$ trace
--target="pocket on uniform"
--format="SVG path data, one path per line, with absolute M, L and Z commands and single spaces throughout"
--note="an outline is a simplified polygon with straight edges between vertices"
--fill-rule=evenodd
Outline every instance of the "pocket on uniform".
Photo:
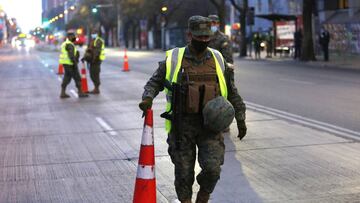
M 195 85 L 189 85 L 187 91 L 188 91 L 187 94 L 186 109 L 186 113 L 198 113 L 199 111 L 199 103 L 200 97 L 199 90 L 199 86 Z
M 207 103 L 209 101 L 215 98 L 216 96 L 216 86 L 212 85 L 204 85 L 204 96 L 202 106 L 204 107 Z

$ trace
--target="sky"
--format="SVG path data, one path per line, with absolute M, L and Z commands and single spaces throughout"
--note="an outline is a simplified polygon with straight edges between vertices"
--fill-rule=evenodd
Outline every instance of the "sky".
M 26 33 L 37 26 L 41 26 L 41 15 L 42 9 L 41 4 L 41 0 L 0 0 L 0 5 L 10 18 L 16 18 L 19 26 L 22 30 L 22 31 Z

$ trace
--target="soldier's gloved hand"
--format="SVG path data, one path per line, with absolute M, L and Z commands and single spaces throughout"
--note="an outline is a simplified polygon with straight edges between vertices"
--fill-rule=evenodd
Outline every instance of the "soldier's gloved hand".
M 81 58 L 81 62 L 84 63 L 85 62 L 85 58 Z
M 152 107 L 152 101 L 153 99 L 149 97 L 146 97 L 143 101 L 139 103 L 139 108 L 144 112 Z
M 238 130 L 238 136 L 241 141 L 245 136 L 247 131 L 247 128 L 245 122 L 242 122 L 237 124 Z

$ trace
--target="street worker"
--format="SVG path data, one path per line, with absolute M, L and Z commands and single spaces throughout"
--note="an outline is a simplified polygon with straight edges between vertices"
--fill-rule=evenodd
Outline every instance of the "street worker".
M 102 62 L 105 58 L 105 53 L 104 48 L 105 50 L 105 45 L 104 41 L 101 37 L 101 32 L 96 32 L 98 31 L 94 30 L 91 33 L 91 37 L 92 39 L 86 51 L 84 57 L 80 60 L 84 63 L 86 60 L 90 65 L 90 77 L 93 83 L 94 87 L 94 89 L 88 93 L 95 94 L 99 94 L 100 92 L 99 88 L 100 84 L 100 78 L 101 64 Z
M 161 115 L 165 119 L 168 136 L 167 142 L 169 146 L 168 152 L 175 167 L 175 187 L 178 198 L 182 203 L 191 203 L 193 182 L 195 173 L 196 147 L 198 147 L 198 160 L 201 170 L 196 179 L 200 186 L 196 201 L 198 203 L 207 203 L 220 177 L 221 166 L 224 161 L 224 154 L 225 146 L 222 131 L 229 126 L 235 117 L 237 121 L 238 133 L 240 140 L 246 135 L 245 114 L 245 104 L 235 88 L 233 67 L 227 64 L 219 51 L 207 47 L 212 35 L 210 18 L 200 16 L 191 16 L 188 21 L 188 36 L 191 42 L 185 47 L 172 49 L 166 52 L 166 60 L 159 62 L 158 68 L 144 87 L 145 91 L 142 96 L 142 101 L 139 105 L 140 109 L 144 111 L 151 108 L 153 100 L 159 92 L 165 89 L 167 101 L 166 112 Z
M 230 40 L 229 37 L 222 32 L 220 30 L 220 23 L 218 15 L 209 15 L 208 18 L 210 18 L 212 23 L 211 28 L 211 29 L 214 34 L 211 39 L 210 44 L 209 42 L 209 47 L 217 50 L 222 54 L 227 63 L 229 63 L 233 64 L 233 56 L 232 45 Z
M 81 79 L 78 68 L 79 57 L 79 53 L 73 43 L 76 39 L 75 34 L 71 32 L 68 32 L 67 35 L 66 40 L 62 43 L 61 48 L 61 52 L 59 58 L 59 64 L 62 64 L 64 68 L 65 72 L 61 86 L 61 91 L 60 98 L 69 98 L 70 96 L 66 93 L 66 89 L 67 85 L 71 82 L 71 79 L 73 79 L 78 90 L 78 96 L 81 97 L 87 97 L 88 95 L 82 92 L 81 83 Z

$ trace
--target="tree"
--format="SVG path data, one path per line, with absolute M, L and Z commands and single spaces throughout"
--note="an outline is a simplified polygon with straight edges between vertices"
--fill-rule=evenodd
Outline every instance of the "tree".
M 315 8 L 315 0 L 303 0 L 303 22 L 304 34 L 302 46 L 302 51 L 301 60 L 303 61 L 307 61 L 312 60 L 312 61 L 316 60 L 314 50 L 314 46 L 312 34 L 312 15 Z
M 243 57 L 247 56 L 247 47 L 246 28 L 246 16 L 248 8 L 248 0 L 242 0 L 243 4 L 242 6 L 241 6 L 234 1 L 236 0 L 230 0 L 232 4 L 235 8 L 237 10 L 240 12 L 239 19 L 241 25 L 240 29 L 241 33 L 240 55 L 238 56 Z
M 220 29 L 223 33 L 225 30 L 225 21 L 226 13 L 225 0 L 210 0 L 212 4 L 216 7 L 218 14 L 220 22 Z

